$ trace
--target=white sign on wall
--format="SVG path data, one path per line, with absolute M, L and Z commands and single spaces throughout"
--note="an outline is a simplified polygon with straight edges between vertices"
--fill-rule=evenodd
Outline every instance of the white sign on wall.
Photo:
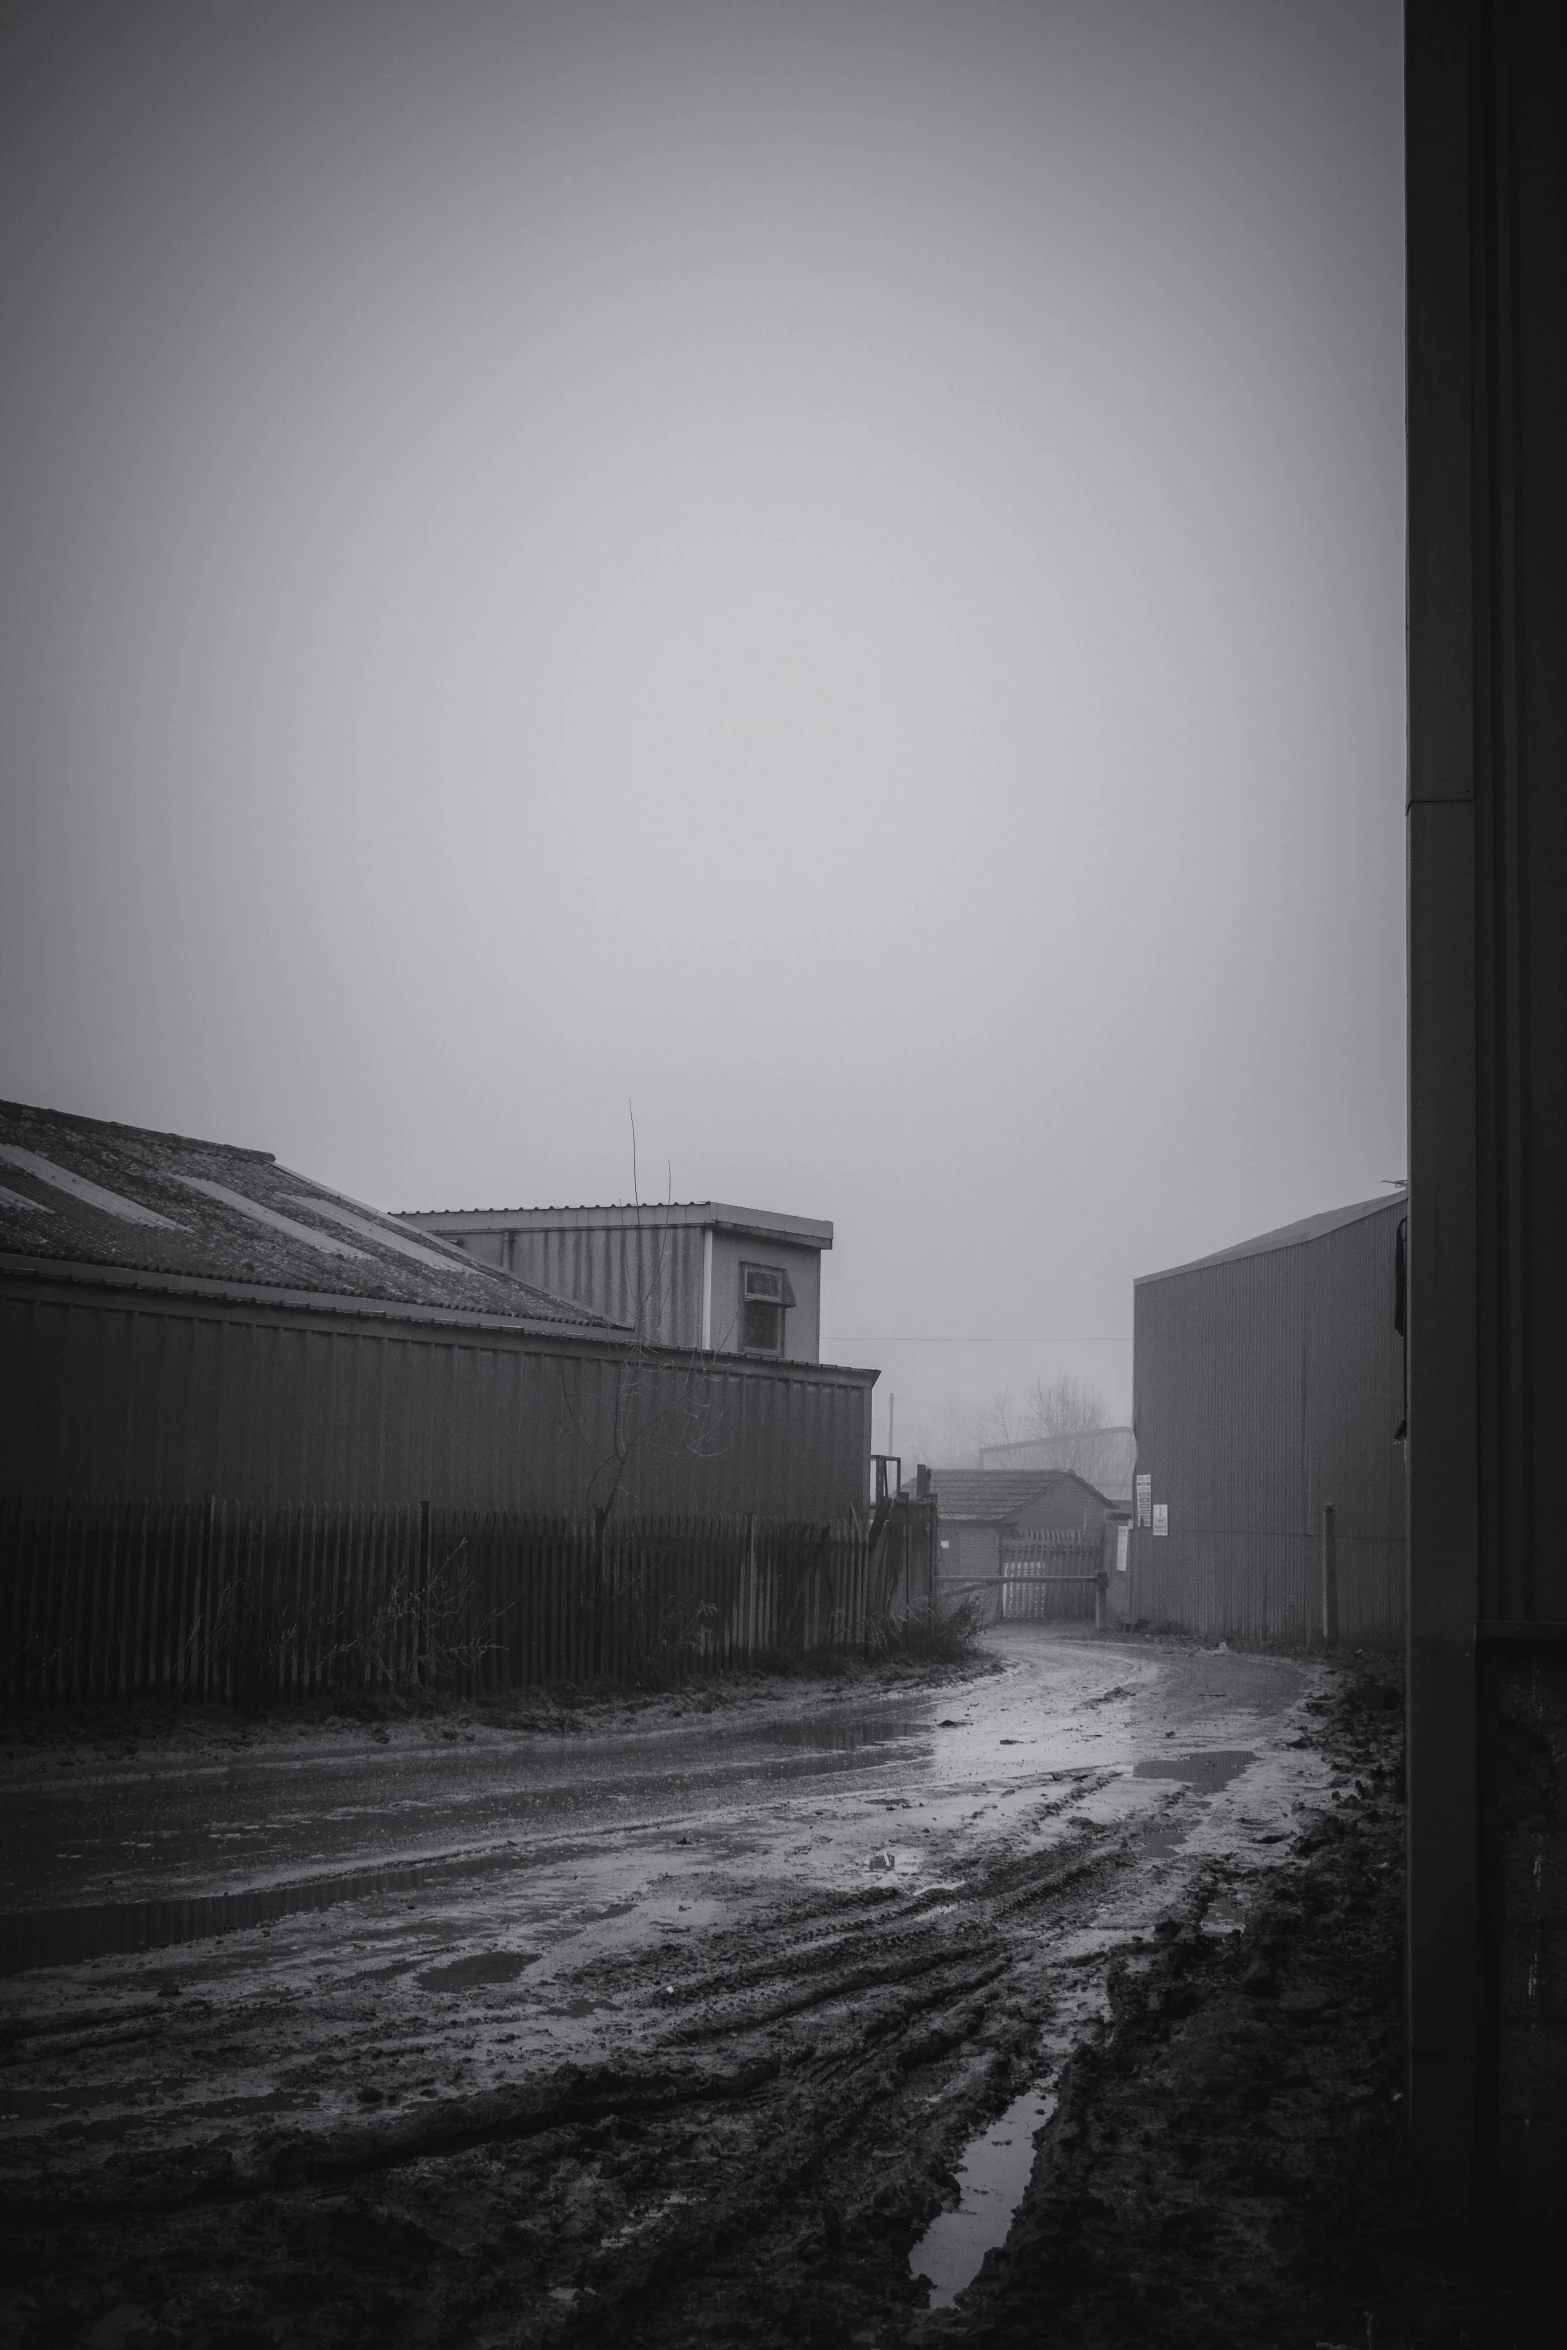
M 1117 1571 L 1124 1574 L 1128 1571 L 1129 1539 L 1131 1528 L 1123 1522 L 1117 1529 L 1116 1563 Z
M 1151 1473 L 1141 1473 L 1136 1476 L 1135 1484 L 1137 1525 L 1142 1529 L 1151 1525 Z
M 1168 1524 L 1168 1503 L 1155 1503 L 1152 1509 L 1152 1532 L 1155 1537 L 1167 1537 L 1169 1529 Z

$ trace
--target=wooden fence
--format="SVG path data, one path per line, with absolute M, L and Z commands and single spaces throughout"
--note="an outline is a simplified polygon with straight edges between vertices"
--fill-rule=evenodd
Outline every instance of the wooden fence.
M 327 1692 L 439 1686 L 470 1695 L 594 1678 L 669 1678 L 766 1656 L 863 1645 L 886 1625 L 890 1592 L 888 1546 L 854 1521 L 809 1526 L 740 1516 L 597 1521 L 409 1505 L 273 1506 L 208 1499 L 202 1502 L 0 1500 L 0 1699 L 14 1706 L 157 1697 L 261 1705 Z

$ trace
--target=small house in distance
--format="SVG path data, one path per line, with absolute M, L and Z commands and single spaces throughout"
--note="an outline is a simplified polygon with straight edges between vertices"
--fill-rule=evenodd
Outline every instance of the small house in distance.
M 713 1202 L 631 1206 L 405 1212 L 398 1220 L 455 1245 L 474 1260 L 637 1329 L 644 1343 L 685 1351 L 807 1364 L 820 1363 L 821 1255 L 833 1245 L 832 1222 Z
M 987 1471 L 1072 1470 L 1118 1509 L 1131 1510 L 1137 1439 L 1131 1426 L 1076 1429 L 1006 1444 L 981 1447 L 980 1467 Z
M 1092 1543 L 1096 1568 L 1108 1509 L 1105 1496 L 1072 1471 L 951 1470 L 932 1467 L 929 1486 L 938 1503 L 938 1573 L 940 1581 L 981 1581 L 1001 1576 L 1004 1538 L 1039 1532 L 1068 1534 Z

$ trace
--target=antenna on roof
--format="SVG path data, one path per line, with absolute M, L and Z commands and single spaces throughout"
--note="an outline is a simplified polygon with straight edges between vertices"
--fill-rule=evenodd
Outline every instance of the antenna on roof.
M 1397 1188 L 1405 1188 L 1407 1183 L 1406 1177 L 1378 1179 L 1385 1185 Z

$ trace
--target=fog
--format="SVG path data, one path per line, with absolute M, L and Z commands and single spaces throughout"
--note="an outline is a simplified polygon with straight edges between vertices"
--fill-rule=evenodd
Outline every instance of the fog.
M 926 1419 L 1063 1367 L 1097 1374 L 1114 1418 L 1128 1411 L 1132 1277 L 1343 1201 L 1404 1173 L 1402 281 L 1399 10 L 1390 0 L 1079 0 L 1077 5 L 326 5 L 108 9 L 52 0 L 0 23 L 0 1093 L 76 1111 L 248 1143 L 383 1206 L 466 1207 L 624 1199 L 639 1190 L 831 1217 L 823 1351 L 885 1364 L 888 1384 Z

